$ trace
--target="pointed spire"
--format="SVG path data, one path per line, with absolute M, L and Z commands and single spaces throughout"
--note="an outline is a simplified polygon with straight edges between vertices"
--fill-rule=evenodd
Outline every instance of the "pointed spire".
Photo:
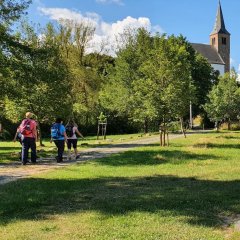
M 221 33 L 230 35 L 230 33 L 226 30 L 224 20 L 222 11 L 221 4 L 220 0 L 219 1 L 217 13 L 216 19 L 213 31 L 212 30 L 211 36 L 212 34 Z

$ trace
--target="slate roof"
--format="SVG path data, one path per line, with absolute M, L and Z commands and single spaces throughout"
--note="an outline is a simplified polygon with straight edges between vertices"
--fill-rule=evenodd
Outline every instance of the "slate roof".
M 217 13 L 215 24 L 212 32 L 211 35 L 219 33 L 224 34 L 230 35 L 230 33 L 226 30 L 223 16 L 221 5 L 220 0 L 219 3 Z
M 216 64 L 225 65 L 225 63 L 217 51 L 213 46 L 205 44 L 191 43 L 192 46 L 195 50 L 196 51 L 202 55 L 207 59 L 210 64 Z

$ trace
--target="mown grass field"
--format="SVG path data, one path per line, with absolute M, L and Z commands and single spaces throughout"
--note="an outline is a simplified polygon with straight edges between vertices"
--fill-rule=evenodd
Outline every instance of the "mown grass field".
M 227 239 L 236 240 L 240 239 L 240 233 L 233 227 L 240 209 L 240 133 L 228 132 L 193 135 L 172 141 L 170 147 L 161 148 L 157 145 L 141 148 L 107 158 L 87 162 L 56 170 L 30 178 L 10 183 L 0 187 L 0 239 L 12 240 L 49 239 L 88 239 L 99 240 L 112 239 L 144 240 L 148 239 L 179 240 L 218 240 Z

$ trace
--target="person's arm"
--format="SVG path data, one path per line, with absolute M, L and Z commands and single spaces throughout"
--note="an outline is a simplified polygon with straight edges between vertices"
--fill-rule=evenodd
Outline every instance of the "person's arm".
M 68 138 L 65 130 L 63 133 L 65 142 L 67 143 L 67 140 Z
M 33 126 L 33 130 L 32 133 L 34 138 L 35 136 L 35 141 L 37 141 L 38 134 L 37 133 L 37 125 L 36 121 L 34 121 Z
M 82 138 L 85 139 L 78 129 L 76 129 L 76 133 Z
M 17 134 L 18 136 L 18 131 L 16 131 L 13 141 L 14 142 L 16 142 Z
M 66 133 L 66 129 L 62 124 L 62 134 L 64 137 L 65 142 L 67 143 L 68 138 Z

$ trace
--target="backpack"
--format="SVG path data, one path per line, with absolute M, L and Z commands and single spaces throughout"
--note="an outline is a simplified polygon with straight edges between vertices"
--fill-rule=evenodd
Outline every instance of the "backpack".
M 20 133 L 25 136 L 28 135 L 30 135 L 32 133 L 31 126 L 31 121 L 30 119 L 27 119 L 23 120 L 23 122 L 21 128 Z
M 60 130 L 61 126 L 62 125 L 58 123 L 54 123 L 51 128 L 51 136 L 54 140 L 58 140 L 60 138 L 64 136 L 62 135 Z
M 74 134 L 73 130 L 73 126 L 71 125 L 67 125 L 66 128 L 66 134 L 68 137 L 72 137 Z

